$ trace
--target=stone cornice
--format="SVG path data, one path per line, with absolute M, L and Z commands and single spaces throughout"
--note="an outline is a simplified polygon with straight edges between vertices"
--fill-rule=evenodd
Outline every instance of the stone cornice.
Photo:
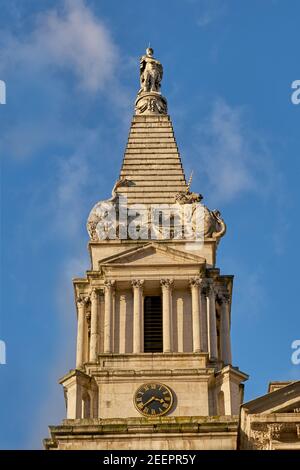
M 90 438 L 94 440 L 108 434 L 109 434 L 113 440 L 113 436 L 124 438 L 129 438 L 135 434 L 151 435 L 178 435 L 179 439 L 182 434 L 192 435 L 207 434 L 211 437 L 215 436 L 219 438 L 237 435 L 238 423 L 238 417 L 234 416 L 196 417 L 165 417 L 151 418 L 151 421 L 146 418 L 95 419 L 73 420 L 64 420 L 62 426 L 50 426 L 51 439 L 44 439 L 44 445 L 46 449 L 55 449 L 58 445 L 58 440 L 86 439 Z
M 221 370 L 216 374 L 216 376 L 218 380 L 223 380 L 230 377 L 231 380 L 235 380 L 237 382 L 235 383 L 240 383 L 242 381 L 248 380 L 249 376 L 249 375 L 230 365 L 227 365 Z

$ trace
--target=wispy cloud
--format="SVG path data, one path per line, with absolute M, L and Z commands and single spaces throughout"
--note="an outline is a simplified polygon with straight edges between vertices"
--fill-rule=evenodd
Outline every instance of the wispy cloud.
M 220 0 L 202 0 L 200 7 L 200 13 L 198 14 L 196 22 L 199 27 L 204 28 L 208 27 L 212 23 L 220 19 L 224 14 L 226 10 L 226 6 L 224 2 L 220 2 Z
M 198 126 L 195 133 L 193 151 L 199 172 L 205 183 L 207 193 L 212 195 L 213 202 L 223 204 L 230 201 L 244 193 L 254 192 L 263 195 L 270 190 L 278 176 L 270 158 L 268 147 L 264 139 L 247 124 L 247 114 L 242 107 L 233 107 L 221 99 L 217 99 L 214 103 L 210 114 L 202 124 Z
M 51 202 L 50 200 L 54 223 L 54 231 L 58 230 L 61 235 L 70 239 L 77 239 L 84 215 L 83 211 L 86 203 L 86 191 L 88 184 L 95 184 L 95 175 L 93 171 L 93 163 L 95 159 L 96 148 L 99 143 L 96 130 L 83 133 L 84 138 L 82 143 L 70 155 L 62 156 L 58 159 L 58 166 L 56 174 L 55 190 Z M 98 174 L 98 183 L 100 187 L 101 175 Z
M 32 28 L 16 33 L 9 31 L 0 31 L 0 73 L 7 82 L 8 94 L 7 119 L 1 131 L 5 131 L 0 143 L 2 153 L 22 160 L 39 154 L 54 143 L 58 145 L 70 144 L 78 139 L 81 132 L 77 125 L 75 134 L 71 108 L 78 117 L 82 109 L 88 110 L 93 108 L 97 99 L 104 105 L 111 102 L 111 109 L 122 111 L 129 109 L 128 93 L 119 80 L 119 76 L 127 67 L 120 54 L 119 49 L 104 21 L 95 14 L 84 0 L 61 0 L 60 6 L 44 12 L 32 18 Z
M 6 36 L 2 41 L 4 45 L 1 57 L 3 70 L 6 66 L 19 65 L 26 65 L 32 67 L 35 71 L 46 67 L 49 73 L 53 73 L 52 66 L 56 69 L 68 70 L 75 75 L 79 85 L 86 90 L 94 92 L 103 89 L 112 78 L 118 59 L 118 50 L 112 39 L 109 31 L 103 22 L 93 14 L 83 0 L 64 0 L 62 8 L 50 10 L 39 15 L 36 20 L 34 29 L 28 34 L 23 37 Z

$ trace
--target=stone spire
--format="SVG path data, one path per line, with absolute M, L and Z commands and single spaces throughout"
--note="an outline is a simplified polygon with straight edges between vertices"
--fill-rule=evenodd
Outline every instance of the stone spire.
M 120 200 L 122 208 L 126 205 L 124 201 L 125 196 L 128 207 L 134 204 L 142 204 L 148 206 L 178 203 L 179 205 L 192 204 L 195 211 L 196 206 L 202 199 L 202 195 L 190 191 L 191 177 L 187 184 L 171 121 L 167 111 L 167 101 L 161 94 L 160 90 L 163 73 L 163 68 L 160 62 L 153 57 L 153 50 L 149 47 L 140 60 L 140 86 L 135 103 L 135 113 L 133 117 L 119 177 L 113 188 L 111 197 L 103 201 L 99 201 L 93 208 L 88 218 L 87 228 L 91 241 L 99 240 L 97 229 L 99 222 L 104 220 L 106 211 L 113 205 L 117 213 L 120 209 Z M 203 205 L 205 215 L 204 220 L 204 237 L 218 239 L 225 234 L 226 226 L 220 215 L 219 210 L 211 211 Z
M 153 49 L 149 47 L 140 60 L 140 88 L 135 103 L 135 114 L 132 121 L 127 144 L 120 174 L 120 182 L 127 180 L 125 185 L 120 184 L 116 192 L 128 197 L 128 204 L 138 203 L 149 204 L 175 203 L 176 194 L 187 192 L 187 186 L 179 152 L 175 138 L 171 120 L 167 113 L 167 101 L 162 95 L 160 91 L 163 69 L 162 64 L 153 57 Z

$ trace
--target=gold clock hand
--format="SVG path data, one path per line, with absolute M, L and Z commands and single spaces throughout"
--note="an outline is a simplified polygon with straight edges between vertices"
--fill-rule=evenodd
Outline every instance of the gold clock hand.
M 164 399 L 160 399 L 156 397 L 155 396 L 155 400 L 161 402 L 159 403 L 164 403 Z
M 146 403 L 144 403 L 142 408 L 143 408 L 151 402 L 156 399 L 153 395 Z

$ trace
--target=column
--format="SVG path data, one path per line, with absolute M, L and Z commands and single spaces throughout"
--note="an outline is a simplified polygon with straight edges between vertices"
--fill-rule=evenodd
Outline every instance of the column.
M 194 278 L 190 280 L 190 284 L 192 301 L 192 320 L 193 342 L 193 352 L 201 352 L 201 336 L 200 313 L 200 304 L 199 287 L 201 283 L 201 278 Z
M 82 368 L 84 361 L 84 344 L 85 322 L 85 307 L 87 300 L 85 297 L 81 297 L 77 299 L 77 309 L 78 313 L 77 326 L 77 339 L 76 362 L 76 367 L 77 369 Z
M 97 362 L 98 355 L 99 335 L 100 334 L 99 327 L 99 319 L 98 304 L 99 300 L 98 295 L 98 290 L 93 287 L 91 294 L 91 325 L 90 348 L 90 362 Z
M 215 294 L 215 290 L 212 281 L 208 285 L 207 309 L 208 319 L 207 321 L 208 325 L 208 341 L 209 357 L 211 360 L 215 360 L 218 358 L 217 345 L 217 339 L 216 316 Z
M 208 333 L 207 316 L 208 318 L 207 311 L 207 302 L 206 295 L 207 289 L 205 285 L 203 280 L 202 283 L 200 287 L 200 313 L 201 335 L 201 350 L 204 352 L 208 352 Z
M 221 310 L 221 316 L 220 335 L 221 357 L 225 366 L 232 363 L 231 351 L 230 330 L 229 308 L 229 304 L 230 298 L 228 293 L 224 293 L 220 296 Z
M 169 279 L 164 279 L 160 281 L 162 288 L 162 295 L 163 317 L 163 352 L 172 352 L 172 330 L 171 313 L 172 315 L 171 306 L 171 291 L 173 283 L 173 280 Z
M 102 353 L 104 352 L 104 327 L 105 307 L 105 298 L 104 289 L 101 289 L 99 293 L 98 292 L 99 299 L 98 308 L 99 316 L 98 314 L 99 330 L 99 352 Z
M 127 295 L 124 294 L 120 295 L 119 316 L 119 353 L 123 355 L 126 351 L 126 326 L 127 318 L 126 311 L 127 309 L 126 296 Z
M 141 353 L 141 341 L 142 333 L 141 329 L 142 323 L 142 300 L 143 286 L 144 280 L 132 280 L 133 294 L 133 353 Z
M 182 299 L 181 297 L 177 299 L 177 338 L 178 346 L 177 351 L 181 353 L 184 352 L 184 312 L 183 297 Z
M 113 280 L 108 280 L 104 282 L 105 290 L 105 301 L 104 324 L 104 353 L 112 353 L 112 337 L 111 339 L 112 322 L 113 292 L 115 281 Z

